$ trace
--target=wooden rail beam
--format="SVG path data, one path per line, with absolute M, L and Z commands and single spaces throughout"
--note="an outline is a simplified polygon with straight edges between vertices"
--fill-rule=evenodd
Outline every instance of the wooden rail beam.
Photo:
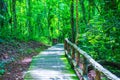
M 104 66 L 102 66 L 98 63 L 90 56 L 87 54 L 89 53 L 87 53 L 81 49 L 71 42 L 66 38 L 65 41 L 66 42 L 65 45 L 67 44 L 67 49 L 70 45 L 71 46 L 72 52 L 72 59 L 70 60 L 74 60 L 76 56 L 75 54 L 77 54 L 74 52 L 80 53 L 78 54 L 76 59 L 78 59 L 76 61 L 78 62 L 76 62 L 78 66 L 79 64 L 80 57 L 78 56 L 82 55 L 84 59 L 83 67 L 83 71 L 81 72 L 83 72 L 82 76 L 85 77 L 83 76 L 87 76 L 88 67 L 88 63 L 92 65 L 95 69 L 96 75 L 95 80 L 101 80 L 100 77 L 101 79 L 100 75 L 101 73 L 105 75 L 108 79 L 113 80 L 120 80 L 120 78 L 119 78 L 115 75 L 111 73 L 111 72 L 104 68 L 102 67 Z M 78 69 L 79 73 L 81 73 L 80 69 L 79 71 Z M 71 58 L 71 55 L 67 55 L 70 56 Z M 85 78 L 84 80 L 86 80 Z

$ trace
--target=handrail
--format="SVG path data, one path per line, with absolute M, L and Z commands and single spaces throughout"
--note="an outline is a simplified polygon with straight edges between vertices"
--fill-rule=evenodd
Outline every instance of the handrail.
M 101 73 L 105 75 L 108 79 L 115 80 L 120 80 L 120 78 L 119 78 L 106 69 L 98 63 L 90 56 L 84 51 L 71 42 L 66 38 L 65 41 L 64 45 L 65 51 L 65 52 L 67 56 L 70 60 L 69 61 L 71 62 L 75 69 L 76 70 L 82 75 L 84 80 L 88 79 L 87 80 L 89 79 L 85 76 L 87 76 L 88 63 L 91 64 L 92 68 L 93 66 L 96 72 L 96 75 L 95 80 L 101 80 L 101 75 L 100 77 Z M 79 65 L 80 59 L 80 55 L 82 55 L 84 60 L 83 63 L 83 69 L 81 70 Z M 72 52 L 71 53 L 73 54 L 70 54 L 70 52 L 71 50 Z M 75 54 L 75 50 L 77 53 L 78 54 Z

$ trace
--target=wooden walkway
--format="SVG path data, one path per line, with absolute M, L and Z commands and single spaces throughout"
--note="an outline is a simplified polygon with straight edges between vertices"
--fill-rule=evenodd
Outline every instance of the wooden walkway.
M 76 75 L 74 71 L 73 70 L 65 57 L 64 51 L 64 47 L 63 44 L 58 44 L 54 46 L 49 48 L 46 50 L 42 52 L 37 56 L 34 57 L 31 64 L 28 72 L 26 72 L 24 79 L 25 80 L 79 80 Z

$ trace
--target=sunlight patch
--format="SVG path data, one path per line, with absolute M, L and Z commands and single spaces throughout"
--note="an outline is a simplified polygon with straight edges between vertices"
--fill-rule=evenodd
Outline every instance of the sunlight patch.
M 31 77 L 35 77 L 36 79 L 45 80 L 43 79 L 50 80 L 54 79 L 67 80 L 71 80 L 71 77 L 69 76 L 77 76 L 73 74 L 62 73 L 61 71 L 51 70 L 42 69 L 38 69 L 36 70 L 32 70 L 27 72 L 27 75 L 28 73 Z

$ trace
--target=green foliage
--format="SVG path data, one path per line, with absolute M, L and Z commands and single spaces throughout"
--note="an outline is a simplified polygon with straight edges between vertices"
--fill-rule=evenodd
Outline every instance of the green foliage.
M 0 39 L 0 43 L 6 42 L 2 39 Z
M 4 66 L 5 68 L 5 63 L 4 62 L 0 62 L 0 76 L 4 74 L 5 72 Z
M 119 15 L 120 9 L 118 9 L 112 10 L 112 7 L 109 7 L 106 11 L 104 7 L 107 6 L 105 5 L 102 4 L 106 4 L 105 2 L 104 1 L 101 3 L 95 1 L 94 0 L 94 4 L 92 5 L 86 4 L 85 7 L 86 10 L 88 9 L 88 6 L 92 6 L 92 8 L 89 10 L 92 12 L 96 11 L 94 12 L 97 14 L 89 13 L 87 10 L 86 13 L 86 15 L 91 16 L 89 20 L 86 21 L 88 21 L 86 26 L 85 27 L 84 22 L 82 23 L 80 23 L 80 28 L 81 26 L 80 31 L 81 29 L 80 33 L 79 38 L 78 40 L 80 45 L 79 46 L 90 54 L 94 59 L 99 60 L 105 60 L 117 62 L 120 62 L 119 57 L 120 59 L 119 51 L 120 53 L 120 40 L 119 42 L 120 36 L 120 31 L 119 33 L 120 29 L 119 27 L 120 25 L 120 19 Z M 100 11 L 101 11 L 103 12 L 99 12 L 98 9 L 94 8 L 94 7 L 98 7 Z M 109 4 L 108 4 L 106 5 L 111 5 L 113 3 Z M 79 16 L 82 18 L 85 16 Z M 104 6 L 102 8 L 101 4 Z M 83 14 L 81 11 L 80 14 Z M 85 0 L 86 3 L 87 0 Z M 94 5 L 97 4 L 99 5 Z
M 5 72 L 5 70 L 3 69 L 0 70 L 0 75 L 3 75 Z
M 70 7 L 71 1 L 63 0 L 16 0 L 16 4 L 15 2 L 11 2 L 11 0 L 1 0 L 0 4 L 0 8 L 1 8 L 0 13 L 0 42 L 4 42 L 1 39 L 6 40 L 10 40 L 14 39 L 24 41 L 31 41 L 29 40 L 39 41 L 48 44 L 52 44 L 52 40 L 55 39 L 59 39 L 60 42 L 63 42 L 64 38 L 67 37 L 71 38 L 72 34 L 70 22 L 71 15 L 70 11 Z M 101 59 L 106 60 L 114 61 L 116 62 L 120 62 L 120 54 L 119 56 L 120 48 L 120 4 L 119 0 L 92 0 L 94 1 L 88 0 L 79 0 L 79 33 L 80 31 L 78 41 L 80 47 L 84 50 L 88 52 L 91 56 L 97 60 Z M 74 12 L 74 21 L 77 22 L 75 21 L 76 15 L 76 11 L 75 11 Z M 14 4 L 16 5 L 14 6 L 10 6 Z M 13 9 L 11 8 L 15 8 L 15 12 Z M 76 7 L 75 3 L 74 1 L 74 7 L 75 5 Z M 4 7 L 1 6 L 2 5 L 4 5 Z M 13 25 L 17 25 L 16 27 Z M 76 10 L 75 8 L 73 9 Z M 16 21 L 17 23 L 14 22 Z
M 61 38 L 68 35 L 70 33 L 70 22 L 69 17 L 70 19 L 70 15 L 69 8 L 70 10 L 68 3 L 61 0 L 60 1 L 56 0 L 50 0 L 52 1 L 46 0 L 41 0 L 37 1 L 33 0 L 16 0 L 16 4 L 15 2 L 13 2 L 5 0 L 4 3 L 5 3 L 9 6 L 7 8 L 8 12 L 4 12 L 5 16 L 4 16 L 7 20 L 3 22 L 6 24 L 2 25 L 4 27 L 0 27 L 1 28 L 0 33 L 0 37 L 4 38 L 2 39 L 8 39 L 6 40 L 12 39 L 16 39 L 20 40 L 25 41 L 33 40 L 40 41 L 47 43 L 51 43 L 52 39 L 55 38 L 61 37 Z M 14 13 L 11 11 L 11 5 L 13 4 L 15 3 L 15 9 L 16 13 L 12 14 Z M 16 16 L 17 24 L 16 22 L 17 27 L 13 26 L 15 25 L 14 22 L 15 17 L 12 15 L 16 15 L 17 17 Z M 64 31 L 65 28 L 67 30 L 67 31 Z M 64 32 L 64 35 L 61 34 Z M 2 23 L 1 20 L 0 23 Z M 67 29 L 69 28 L 69 30 L 68 30 Z M 67 15 L 64 15 L 65 14 Z

